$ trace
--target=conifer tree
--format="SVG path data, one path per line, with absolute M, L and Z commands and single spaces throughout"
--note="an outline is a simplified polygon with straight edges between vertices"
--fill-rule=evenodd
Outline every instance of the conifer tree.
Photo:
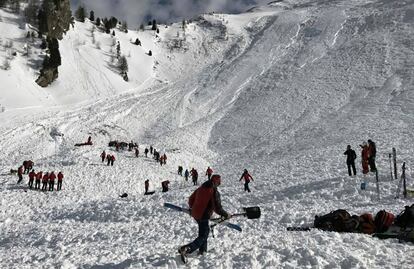
M 96 25 L 99 26 L 100 26 L 101 22 L 100 18 L 98 18 L 100 17 L 96 18 Z
M 124 74 L 128 72 L 128 63 L 126 58 L 123 54 L 120 58 L 119 56 L 118 63 L 118 67 L 122 75 L 123 74 Z
M 24 11 L 24 16 L 25 14 L 26 21 L 34 26 L 37 26 L 38 20 L 37 16 L 39 7 L 38 5 L 38 1 L 36 0 L 30 0 L 27 5 Z
M 77 10 L 76 9 L 75 16 L 76 20 L 80 21 L 81 22 L 85 22 L 86 12 L 85 8 L 81 5 L 80 5 Z
M 152 30 L 154 30 L 154 32 L 157 28 L 157 23 L 155 19 L 152 21 Z
M 95 17 L 93 9 L 92 11 L 91 9 L 89 18 L 91 22 L 95 21 Z

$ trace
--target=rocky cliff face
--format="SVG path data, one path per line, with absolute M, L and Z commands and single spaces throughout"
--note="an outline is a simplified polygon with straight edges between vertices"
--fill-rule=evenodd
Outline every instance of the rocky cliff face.
M 69 30 L 71 18 L 70 0 L 45 0 L 39 13 L 39 31 L 47 35 L 49 54 L 44 61 L 40 76 L 35 82 L 42 87 L 46 87 L 54 81 L 58 76 L 58 67 L 60 64 L 60 54 L 58 48 L 58 40 L 63 39 L 63 34 Z

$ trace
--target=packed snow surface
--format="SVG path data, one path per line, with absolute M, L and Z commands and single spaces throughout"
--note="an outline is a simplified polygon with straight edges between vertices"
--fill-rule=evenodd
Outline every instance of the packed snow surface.
M 248 206 L 261 206 L 262 216 L 259 220 L 232 219 L 244 229 L 241 233 L 222 226 L 215 227 L 215 238 L 210 236 L 207 255 L 190 257 L 189 268 L 413 268 L 414 245 L 396 240 L 380 240 L 364 234 L 340 234 L 313 230 L 309 232 L 287 232 L 285 227 L 312 225 L 314 216 L 342 207 L 353 214 L 372 213 L 385 209 L 397 214 L 414 200 L 395 199 L 398 181 L 390 178 L 389 156 L 393 146 L 397 149 L 399 174 L 402 162 L 406 162 L 409 188 L 413 186 L 410 167 L 413 162 L 414 126 L 414 1 L 366 0 L 287 0 L 272 2 L 239 15 L 204 14 L 188 23 L 184 30 L 181 23 L 160 27 L 159 35 L 151 30 L 122 32 L 118 30 L 113 38 L 89 22 L 75 24 L 60 43 L 62 63 L 58 80 L 45 90 L 34 84 L 43 55 L 38 40 L 25 39 L 30 26 L 6 9 L 1 9 L 0 90 L 0 268 L 184 268 L 177 256 L 177 248 L 193 240 L 197 233 L 196 223 L 189 216 L 163 208 L 164 201 L 187 207 L 187 199 L 196 187 L 176 173 L 178 165 L 199 170 L 201 184 L 207 165 L 222 176 L 221 194 L 224 208 L 233 214 Z M 359 145 L 368 138 L 376 142 L 381 197 L 377 197 L 374 174 L 362 177 L 359 154 L 357 177 L 348 177 L 343 153 L 349 143 L 358 153 Z M 65 175 L 62 192 L 45 192 L 27 190 L 27 175 L 21 184 L 8 172 L 31 158 L 37 171 L 62 171 Z M 125 82 L 116 69 L 116 45 L 118 41 L 129 64 L 129 82 Z M 132 151 L 116 152 L 107 145 L 112 140 L 139 142 L 140 156 L 136 159 Z M 168 156 L 167 165 L 161 166 L 152 159 L 143 157 L 144 148 L 151 145 Z M 239 179 L 244 168 L 248 169 L 254 179 L 251 193 L 245 193 Z M 103 149 L 117 157 L 113 168 L 101 163 L 99 156 Z M 145 179 L 150 179 L 150 189 L 156 191 L 154 195 L 143 196 Z M 89 135 L 93 140 L 93 146 L 74 147 L 75 143 L 85 142 Z M 162 194 L 160 182 L 171 180 L 169 192 Z M 359 188 L 363 179 L 369 183 L 366 191 Z M 142 47 L 132 44 L 137 37 L 142 41 Z M 24 56 L 28 44 L 31 48 L 30 55 Z M 128 198 L 118 198 L 121 193 L 128 193 Z

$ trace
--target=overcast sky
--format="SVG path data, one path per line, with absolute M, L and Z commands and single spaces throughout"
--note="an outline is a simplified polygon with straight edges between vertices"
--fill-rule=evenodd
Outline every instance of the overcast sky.
M 178 21 L 184 18 L 189 19 L 198 14 L 212 11 L 230 13 L 235 13 L 242 12 L 257 4 L 264 4 L 272 0 L 71 0 L 73 11 L 80 2 L 86 7 L 87 11 L 93 10 L 95 13 L 95 17 L 107 17 L 114 16 L 121 20 L 127 19 L 130 26 L 138 25 L 142 22 L 146 22 L 150 17 L 162 22 Z

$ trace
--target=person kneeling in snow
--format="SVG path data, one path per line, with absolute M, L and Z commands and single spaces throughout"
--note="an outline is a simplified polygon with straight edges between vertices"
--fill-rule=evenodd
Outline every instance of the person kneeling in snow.
M 207 241 L 210 229 L 209 224 L 209 220 L 213 212 L 213 211 L 219 215 L 227 219 L 232 216 L 222 208 L 220 196 L 217 188 L 221 183 L 221 176 L 216 174 L 217 175 L 212 175 L 211 179 L 202 184 L 202 186 L 195 190 L 189 198 L 189 206 L 191 210 L 191 215 L 197 222 L 199 231 L 198 232 L 198 237 L 192 242 L 179 248 L 179 253 L 184 256 L 195 251 L 195 250 L 199 249 L 199 254 L 202 254 L 207 251 Z
M 165 180 L 167 181 L 163 181 L 161 182 L 162 188 L 162 192 L 168 192 L 169 188 L 168 190 L 168 186 L 170 182 L 171 181 Z

